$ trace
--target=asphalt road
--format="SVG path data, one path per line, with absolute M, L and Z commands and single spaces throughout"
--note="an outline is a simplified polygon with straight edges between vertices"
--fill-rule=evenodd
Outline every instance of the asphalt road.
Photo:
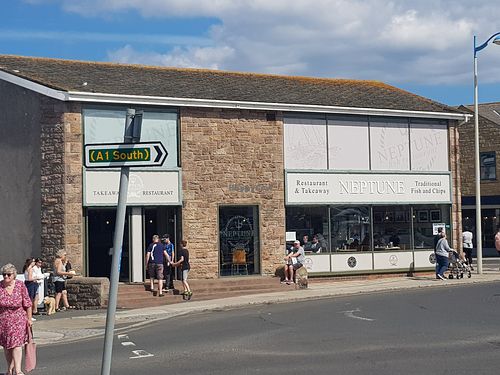
M 500 282 L 457 287 L 437 288 L 310 301 L 290 304 L 280 304 L 178 317 L 132 330 L 114 340 L 112 374 L 232 374 L 420 374 L 497 374 L 500 363 Z M 39 348 L 39 366 L 32 374 L 100 374 L 103 338 L 62 345 L 55 345 Z

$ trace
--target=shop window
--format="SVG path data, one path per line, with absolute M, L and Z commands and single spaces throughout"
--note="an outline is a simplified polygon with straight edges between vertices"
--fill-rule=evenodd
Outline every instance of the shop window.
M 369 149 L 368 120 L 367 116 L 361 117 L 352 116 L 348 117 L 335 116 L 328 119 L 328 147 L 329 169 L 344 170 L 369 170 Z
M 332 251 L 371 251 L 372 245 L 371 246 L 370 217 L 370 209 L 366 206 L 333 206 L 331 209 L 331 232 Z
M 415 249 L 434 249 L 434 237 L 437 233 L 437 229 L 440 227 L 445 228 L 448 238 L 449 243 L 452 244 L 451 231 L 449 230 L 450 224 L 450 207 L 447 205 L 421 205 L 417 206 L 413 206 L 413 214 L 412 216 L 414 232 L 414 239 Z
M 219 209 L 219 234 L 220 256 L 220 276 L 245 275 L 258 274 L 260 271 L 259 221 L 258 206 L 221 206 Z
M 327 169 L 326 119 L 304 118 L 285 118 L 284 135 L 284 145 L 285 169 Z
M 480 176 L 481 180 L 496 180 L 496 156 L 495 152 L 481 152 L 480 155 Z
M 398 250 L 411 250 L 411 225 L 410 206 L 396 206 L 373 206 L 373 247 L 375 251 Z
M 411 162 L 411 169 L 418 171 L 449 171 L 448 140 L 448 128 L 446 122 L 429 121 L 412 119 L 410 127 L 410 140 Z
M 395 119 L 371 118 L 370 125 L 370 136 L 371 170 L 409 170 L 409 144 L 408 123 L 407 119 Z
M 304 247 L 305 251 L 317 253 L 329 252 L 330 248 L 327 240 L 329 231 L 328 226 L 328 208 L 325 206 L 300 206 L 295 207 L 286 207 L 286 221 L 287 243 L 288 247 L 292 245 L 294 240 L 299 240 Z M 315 236 L 319 245 L 314 245 L 314 250 L 310 244 Z M 304 236 L 308 236 L 306 240 Z

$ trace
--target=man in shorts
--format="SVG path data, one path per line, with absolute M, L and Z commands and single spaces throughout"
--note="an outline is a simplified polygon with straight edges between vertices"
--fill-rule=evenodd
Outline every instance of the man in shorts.
M 152 238 L 152 243 L 148 247 L 146 251 L 146 266 L 148 270 L 150 279 L 150 289 L 154 296 L 157 294 L 161 297 L 165 296 L 162 291 L 164 274 L 163 276 L 164 265 L 163 264 L 165 258 L 170 262 L 168 255 L 160 241 L 160 237 L 155 234 Z M 154 281 L 155 277 L 158 281 L 158 292 L 154 292 Z
M 303 266 L 305 258 L 304 248 L 301 246 L 300 241 L 296 240 L 293 245 L 293 247 L 289 253 L 285 258 L 286 263 L 285 270 L 285 282 L 288 284 L 295 282 L 295 271 Z

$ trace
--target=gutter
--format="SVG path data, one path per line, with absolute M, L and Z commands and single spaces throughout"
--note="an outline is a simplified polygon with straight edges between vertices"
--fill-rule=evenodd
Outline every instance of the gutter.
M 238 109 L 270 111 L 326 113 L 357 115 L 369 115 L 399 117 L 425 118 L 454 120 L 468 122 L 471 115 L 460 113 L 455 113 L 388 109 L 330 106 L 298 104 L 276 103 L 241 101 L 184 98 L 149 96 L 126 95 L 72 91 L 63 91 L 50 88 L 0 70 L 0 78 L 6 81 L 55 99 L 65 101 L 117 104 L 149 105 L 160 106 L 211 108 Z

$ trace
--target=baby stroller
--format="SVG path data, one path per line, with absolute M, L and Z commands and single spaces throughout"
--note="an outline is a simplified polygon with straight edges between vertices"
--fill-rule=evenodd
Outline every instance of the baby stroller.
M 471 269 L 465 260 L 461 259 L 457 251 L 454 250 L 449 252 L 449 264 L 448 268 L 449 274 L 448 278 L 450 279 L 457 278 L 455 279 L 463 278 L 465 273 L 469 279 L 471 276 Z

